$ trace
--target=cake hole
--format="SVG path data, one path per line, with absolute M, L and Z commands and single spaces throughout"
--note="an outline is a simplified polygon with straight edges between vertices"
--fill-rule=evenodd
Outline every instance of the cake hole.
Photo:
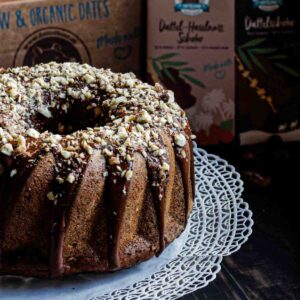
M 104 125 L 105 123 L 101 115 L 97 111 L 97 107 L 90 107 L 88 103 L 79 102 L 72 105 L 68 110 L 56 109 L 51 109 L 52 116 L 49 118 L 39 113 L 38 113 L 32 117 L 32 123 L 35 124 L 35 129 L 39 131 L 39 132 L 48 131 L 54 134 L 67 135 L 75 132 L 79 130 L 85 130 L 88 128 L 92 128 Z

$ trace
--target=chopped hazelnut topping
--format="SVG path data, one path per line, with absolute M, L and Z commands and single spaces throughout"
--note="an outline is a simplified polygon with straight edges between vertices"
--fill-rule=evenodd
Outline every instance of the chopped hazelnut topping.
M 166 150 L 164 149 L 159 149 L 155 151 L 152 153 L 156 156 L 161 156 L 165 154 L 166 152 Z
M 68 88 L 67 91 L 68 95 L 76 99 L 80 99 L 81 95 L 81 92 L 79 91 L 73 90 L 72 88 Z
M 106 147 L 103 151 L 104 154 L 108 156 L 112 156 L 113 154 L 113 152 L 109 150 L 108 150 Z
M 126 102 L 127 98 L 126 100 L 126 97 L 122 96 L 117 98 L 116 98 L 111 101 L 112 108 L 116 108 L 120 103 Z
M 26 151 L 26 139 L 22 136 L 20 135 L 19 137 L 18 135 L 17 144 L 18 145 L 16 150 L 18 151 L 16 152 L 24 153 L 22 152 Z
M 160 169 L 163 171 L 169 171 L 170 167 L 169 164 L 165 163 L 167 162 L 162 162 L 164 163 L 162 164 Z
M 10 88 L 8 91 L 8 94 L 13 98 L 15 98 L 18 94 L 18 90 L 14 88 Z
M 125 128 L 123 127 L 119 127 L 118 130 L 118 135 L 121 139 L 129 137 L 128 136 L 128 134 Z
M 40 133 L 36 130 L 32 128 L 31 128 L 27 130 L 27 135 L 35 139 L 38 139 L 40 135 Z
M 139 124 L 137 124 L 136 127 L 137 128 L 139 132 L 144 132 L 145 131 L 143 126 Z
M 142 110 L 140 114 L 139 114 L 137 118 L 137 122 L 144 124 L 145 123 L 149 123 L 151 121 L 151 117 L 147 111 L 143 110 Z
M 64 110 L 66 113 L 68 109 L 68 105 L 67 104 L 63 104 L 61 107 L 63 111 Z
M 69 159 L 72 155 L 72 153 L 68 151 L 64 150 L 63 151 L 62 149 L 61 154 L 65 159 Z
M 83 133 L 82 136 L 83 139 L 88 140 L 89 139 L 89 135 L 87 133 Z
M 115 165 L 113 176 L 122 176 L 128 180 L 132 175 L 132 170 L 123 170 L 121 162 L 126 161 L 131 164 L 136 152 L 140 153 L 158 169 L 161 179 L 165 179 L 170 167 L 166 161 L 166 150 L 159 132 L 162 131 L 169 136 L 173 136 L 177 152 L 182 158 L 186 156 L 184 149 L 187 141 L 184 129 L 188 124 L 186 116 L 174 100 L 174 93 L 166 90 L 159 84 L 152 86 L 142 82 L 131 73 L 124 74 L 114 73 L 109 70 L 95 68 L 86 64 L 70 63 L 58 64 L 54 62 L 47 64 L 43 64 L 33 67 L 26 67 L 4 70 L 0 72 L 0 96 L 4 99 L 0 103 L 0 146 L 1 152 L 9 156 L 15 153 L 19 156 L 30 155 L 31 149 L 39 155 L 39 148 L 44 151 L 54 153 L 59 152 L 65 160 L 57 164 L 58 171 L 65 165 L 68 169 L 67 174 L 72 171 L 73 163 L 79 163 L 78 172 L 87 161 L 87 156 L 97 150 L 104 155 L 110 165 Z M 94 128 L 79 129 L 68 121 L 55 124 L 54 120 L 46 120 L 42 118 L 39 124 L 39 118 L 43 116 L 48 119 L 68 113 L 72 114 L 72 106 L 79 102 L 84 109 L 82 116 L 75 114 L 79 124 L 84 123 L 82 118 L 88 116 L 88 124 L 96 123 Z M 65 178 L 57 177 L 59 184 L 74 179 L 69 175 Z M 54 134 L 48 131 L 53 125 L 61 135 Z M 102 176 L 109 175 L 106 170 Z M 59 196 L 53 195 L 53 200 Z M 74 157 L 74 161 L 69 158 Z
M 186 139 L 184 135 L 182 134 L 177 134 L 176 136 L 175 134 L 174 140 L 176 145 L 180 147 L 184 147 L 186 143 Z
M 48 108 L 49 107 L 42 106 L 44 107 L 40 107 L 38 110 L 38 112 L 47 118 L 52 118 L 52 114 Z
M 83 148 L 90 156 L 93 152 L 93 148 L 89 145 L 88 144 L 86 141 L 83 141 L 81 145 L 82 145 Z
M 5 144 L 1 147 L 1 152 L 6 155 L 8 156 L 12 156 L 11 155 L 13 152 L 13 146 L 9 143 Z
M 67 177 L 67 181 L 72 184 L 75 180 L 75 177 L 73 173 L 70 173 Z
M 62 136 L 57 134 L 53 135 L 52 137 L 56 142 L 60 142 L 62 140 Z
M 57 198 L 52 191 L 48 193 L 47 192 L 47 196 L 48 200 L 53 201 Z
M 133 161 L 133 157 L 131 155 L 127 154 L 126 157 L 127 162 Z
M 101 140 L 103 140 L 99 137 L 95 137 L 94 141 L 97 143 L 101 143 Z
M 109 160 L 108 159 L 110 165 L 116 165 L 120 164 L 120 161 L 118 157 L 110 157 Z
M 95 78 L 89 74 L 86 74 L 84 77 L 85 82 L 89 84 L 95 81 Z
M 156 151 L 160 148 L 158 146 L 151 142 L 149 142 L 149 149 L 152 151 Z
M 128 181 L 132 178 L 133 174 L 133 171 L 132 170 L 128 170 L 125 175 L 127 181 Z
M 132 121 L 136 120 L 136 116 L 132 115 L 128 115 L 130 116 L 125 116 L 125 121 L 126 123 L 130 123 Z
M 64 179 L 63 178 L 58 176 L 56 179 L 60 185 L 61 184 L 64 183 Z
M 10 173 L 10 177 L 12 177 L 16 175 L 17 174 L 17 170 L 15 169 L 13 169 Z
M 85 99 L 91 99 L 92 97 L 92 93 L 89 91 L 84 91 L 86 90 L 82 91 L 82 93 Z
M 167 121 L 170 125 L 171 124 L 173 123 L 173 119 L 171 115 L 169 113 L 167 116 Z

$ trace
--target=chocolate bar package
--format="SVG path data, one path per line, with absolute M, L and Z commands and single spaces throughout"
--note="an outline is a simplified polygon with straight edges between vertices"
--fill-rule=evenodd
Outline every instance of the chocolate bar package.
M 147 63 L 148 79 L 150 83 L 157 82 L 174 91 L 177 102 L 184 108 L 190 120 L 193 130 L 197 137 L 197 141 L 202 145 L 212 145 L 222 143 L 229 143 L 234 139 L 235 125 L 235 106 L 234 101 L 235 97 L 234 38 L 234 1 L 230 0 L 217 1 L 211 0 L 182 1 L 178 0 L 150 0 L 148 4 L 148 44 Z
M 87 63 L 99 67 L 108 67 L 115 71 L 132 71 L 139 74 L 141 70 L 141 21 L 142 1 L 138 0 L 59 0 L 50 1 L 42 0 L 36 1 L 32 0 L 6 1 L 1 0 L 0 5 L 0 66 L 5 68 L 26 65 L 31 66 L 39 63 L 53 61 L 61 62 L 65 61 Z
M 297 7 L 297 1 L 291 0 L 244 0 L 236 2 L 236 33 L 237 71 L 236 75 L 237 83 L 237 91 L 238 119 L 241 144 L 251 144 L 263 142 L 273 134 L 280 135 L 284 141 L 300 140 L 300 42 L 299 11 Z

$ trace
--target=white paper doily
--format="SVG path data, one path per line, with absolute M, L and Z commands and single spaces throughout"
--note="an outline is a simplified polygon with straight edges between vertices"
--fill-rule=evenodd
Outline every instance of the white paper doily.
M 252 213 L 249 209 L 248 204 L 242 200 L 243 184 L 236 170 L 224 160 L 214 155 L 209 154 L 194 146 L 196 181 L 196 195 L 194 207 L 187 227 L 184 233 L 164 251 L 160 257 L 151 259 L 133 268 L 114 273 L 102 275 L 96 274 L 83 274 L 56 281 L 33 279 L 9 276 L 0 276 L 0 299 L 19 299 L 20 295 L 28 300 L 47 299 L 55 300 L 62 299 L 112 300 L 169 299 L 175 299 L 192 292 L 207 285 L 214 279 L 221 268 L 222 257 L 230 254 L 240 249 L 241 245 L 246 242 L 252 231 Z

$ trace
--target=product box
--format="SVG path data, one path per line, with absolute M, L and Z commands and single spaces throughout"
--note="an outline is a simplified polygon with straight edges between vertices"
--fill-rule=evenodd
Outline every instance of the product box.
M 186 111 L 198 142 L 203 145 L 225 143 L 231 142 L 234 138 L 235 126 L 234 122 L 235 116 L 235 107 L 234 103 L 235 95 L 234 40 L 235 36 L 234 29 L 234 0 L 198 0 L 194 1 L 166 0 L 150 0 L 148 4 L 148 46 L 147 61 L 148 79 L 150 83 L 159 81 L 166 87 L 174 91 L 177 101 Z
M 298 1 L 290 0 L 244 0 L 236 2 L 236 32 L 237 72 L 236 76 L 237 82 L 237 101 L 239 113 L 238 118 L 241 144 L 250 144 L 264 142 L 273 134 L 280 135 L 284 141 L 300 140 L 300 31 Z
M 139 74 L 141 69 L 141 16 L 143 2 L 139 0 L 65 0 L 57 1 L 37 0 L 23 0 L 13 1 L 1 0 L 0 5 L 0 67 L 9 67 L 25 65 L 31 66 L 43 62 L 55 61 L 59 62 L 76 61 L 100 67 L 110 68 L 114 71 L 132 71 Z

